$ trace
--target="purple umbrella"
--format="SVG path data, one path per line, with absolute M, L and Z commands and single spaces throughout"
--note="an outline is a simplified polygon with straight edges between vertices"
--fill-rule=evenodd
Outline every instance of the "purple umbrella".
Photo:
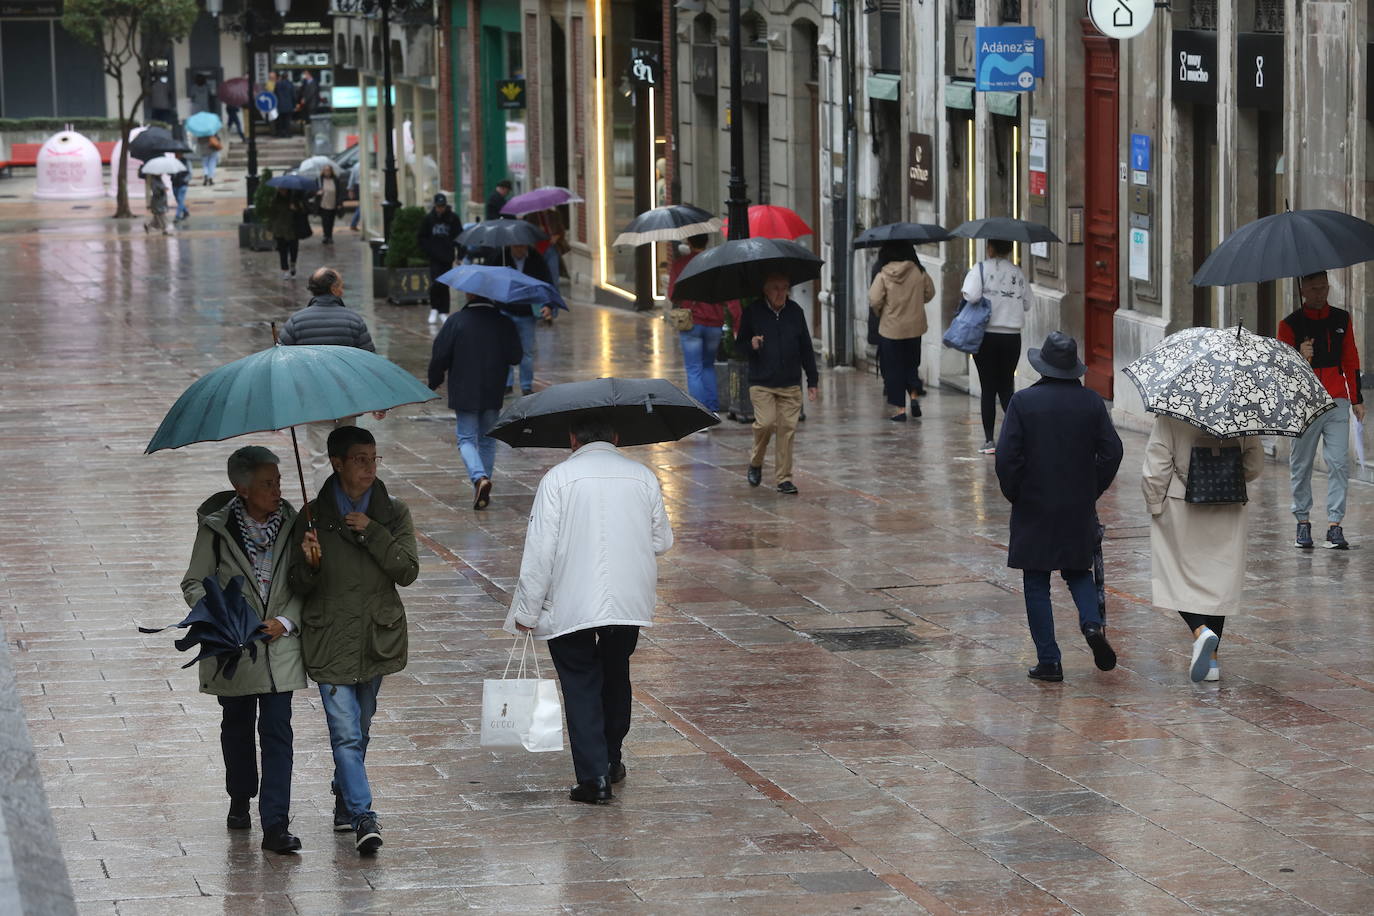
M 518 217 L 575 202 L 583 202 L 583 198 L 563 187 L 554 186 L 552 187 L 540 188 L 514 196 L 501 209 L 500 213 Z
M 217 96 L 224 104 L 242 108 L 248 106 L 251 93 L 249 81 L 245 76 L 222 81 L 217 90 Z

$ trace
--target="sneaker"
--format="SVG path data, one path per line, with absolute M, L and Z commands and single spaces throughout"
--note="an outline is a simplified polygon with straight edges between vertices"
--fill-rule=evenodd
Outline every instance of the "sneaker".
M 522 396 L 528 396 L 534 393 L 532 387 L 530 388 L 522 388 Z
M 287 280 L 291 279 L 292 273 L 286 270 L 282 270 L 282 279 Z
M 756 487 L 761 484 L 762 474 L 762 466 L 749 466 L 747 473 L 747 481 L 750 487 Z
M 355 847 L 360 854 L 366 855 L 375 853 L 383 844 L 379 826 L 375 818 L 371 816 L 364 816 L 356 829 L 356 836 Z
M 1100 671 L 1111 671 L 1117 666 L 1117 656 L 1106 637 L 1103 625 L 1096 623 L 1089 623 L 1083 629 L 1083 635 L 1093 653 L 1096 666 Z
M 336 786 L 331 783 L 331 790 L 335 797 L 333 812 L 333 830 L 337 833 L 349 832 L 353 829 L 350 816 L 344 801 Z
M 1194 682 L 1201 682 L 1209 670 L 1211 662 L 1211 656 L 1220 641 L 1216 634 L 1207 627 L 1203 627 L 1200 634 L 1194 641 L 1190 666 L 1190 679 Z
M 1323 547 L 1329 549 L 1348 550 L 1349 546 L 1348 542 L 1344 536 L 1341 525 L 1331 525 L 1328 530 Z
M 1313 549 L 1314 543 L 1311 534 L 1311 523 L 1306 521 L 1297 523 L 1295 539 L 1295 547 L 1302 549 Z
M 1206 682 L 1218 682 L 1220 679 L 1220 668 L 1218 663 L 1213 659 L 1206 674 L 1202 680 Z
M 431 308 L 428 317 L 428 323 L 432 325 L 438 323 L 439 315 L 437 309 Z
M 979 454 L 986 455 L 994 455 L 996 450 L 995 445 L 990 439 L 984 443 L 984 445 L 978 450 Z
M 783 481 L 777 485 L 777 492 L 786 495 L 797 495 L 799 491 L 792 481 Z
M 907 422 L 907 414 L 903 412 L 889 417 L 890 421 L 903 423 Z

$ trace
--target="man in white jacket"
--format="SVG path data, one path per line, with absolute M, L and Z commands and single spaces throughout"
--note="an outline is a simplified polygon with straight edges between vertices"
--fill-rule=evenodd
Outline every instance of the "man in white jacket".
M 658 480 L 651 470 L 619 452 L 617 435 L 606 413 L 591 411 L 574 420 L 569 431 L 573 455 L 549 471 L 539 485 L 529 522 L 518 584 L 504 628 L 511 633 L 534 631 L 536 638 L 546 640 L 560 680 L 577 783 L 570 791 L 571 800 L 603 805 L 612 799 L 611 785 L 625 780 L 621 745 L 629 729 L 632 699 L 628 665 L 642 627 L 651 626 L 656 601 L 657 557 L 672 547 L 673 539 Z

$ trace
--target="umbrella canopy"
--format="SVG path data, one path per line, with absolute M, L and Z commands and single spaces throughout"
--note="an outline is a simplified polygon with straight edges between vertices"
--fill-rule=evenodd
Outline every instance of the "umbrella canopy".
M 1057 235 L 1047 227 L 1038 223 L 1007 217 L 994 217 L 965 222 L 949 232 L 951 236 L 971 238 L 993 239 L 1017 242 L 1061 242 Z
M 501 213 L 518 217 L 575 202 L 583 202 L 583 198 L 568 189 L 555 186 L 531 190 L 512 197 L 502 206 Z
M 146 161 L 168 152 L 190 152 L 190 148 L 184 143 L 176 139 L 166 130 L 160 127 L 151 127 L 142 131 L 128 143 L 128 150 L 131 157 Z
M 155 158 L 145 163 L 140 170 L 144 175 L 170 175 L 187 171 L 188 167 L 185 163 L 175 158 L 163 155 Z
M 271 187 L 303 192 L 312 193 L 320 187 L 317 179 L 306 175 L 298 174 L 290 174 L 274 177 L 268 180 L 266 184 Z
M 219 132 L 222 126 L 221 119 L 211 111 L 201 111 L 191 116 L 185 123 L 186 131 L 194 136 L 201 137 L 207 137 Z
M 462 232 L 457 238 L 458 242 L 468 248 L 503 248 L 513 245 L 532 245 L 548 239 L 548 235 L 539 228 L 521 220 L 511 219 L 496 219 L 483 221 Z
M 579 415 L 589 411 L 604 411 L 617 431 L 620 446 L 629 446 L 672 441 L 721 422 L 717 417 L 674 384 L 664 379 L 636 379 L 603 378 L 594 380 L 555 385 L 519 399 L 504 411 L 488 434 L 515 447 L 569 448 L 569 424 Z
M 482 296 L 496 303 L 549 304 L 565 309 L 566 305 L 557 287 L 509 267 L 468 264 L 459 266 L 437 277 L 438 281 L 456 289 Z
M 1334 210 L 1298 210 L 1267 216 L 1241 227 L 1225 239 L 1206 259 L 1192 279 L 1194 285 L 1215 286 L 1264 281 L 1287 277 L 1298 277 L 1324 270 L 1340 268 L 1374 259 L 1374 225 L 1362 219 Z
M 864 231 L 854 242 L 853 248 L 879 247 L 884 243 L 890 241 L 907 241 L 915 243 L 938 242 L 952 238 L 951 232 L 938 225 L 901 222 L 872 227 Z
M 709 302 L 722 302 L 761 295 L 763 283 L 772 274 L 784 274 L 793 285 L 820 277 L 823 260 L 806 248 L 792 241 L 764 238 L 749 238 L 727 241 L 696 256 L 676 279 L 675 292 L 681 298 Z
M 801 217 L 789 208 L 775 205 L 755 205 L 748 208 L 749 235 L 753 237 L 794 240 L 813 231 Z M 728 218 L 722 225 L 722 231 L 728 235 Z
M 718 231 L 722 222 L 707 211 L 689 204 L 678 204 L 651 209 L 636 216 L 614 240 L 613 245 L 635 246 L 652 243 L 683 240 L 692 236 Z
M 302 161 L 296 170 L 297 174 L 317 179 L 325 166 L 327 165 L 333 168 L 336 176 L 340 174 L 341 168 L 334 160 L 327 156 L 315 155 Z
M 242 108 L 248 106 L 251 95 L 251 86 L 247 77 L 238 77 L 221 82 L 217 89 L 217 96 L 219 100 L 227 105 Z
M 213 657 L 217 659 L 215 676 L 232 680 L 244 651 L 256 662 L 257 647 L 256 641 L 268 638 L 262 620 L 248 604 L 242 593 L 244 579 L 240 576 L 234 576 L 222 591 L 215 575 L 201 580 L 206 594 L 176 627 L 189 629 L 187 635 L 175 641 L 174 645 L 180 652 L 200 645 L 200 653 L 182 668 L 187 668 L 203 659 Z M 141 633 L 158 633 L 168 628 L 139 627 Z
M 1169 336 L 1157 348 L 1135 360 L 1123 370 L 1140 391 L 1146 410 L 1186 421 L 1220 438 L 1248 435 L 1300 436 L 1315 418 L 1336 405 L 1298 350 L 1274 339 L 1260 336 L 1243 329 L 1188 328 Z
M 199 442 L 218 441 L 251 433 L 279 430 L 306 423 L 329 420 L 431 400 L 438 396 L 403 368 L 374 353 L 349 346 L 276 346 L 215 369 L 195 382 L 177 399 L 146 448 L 147 453 Z

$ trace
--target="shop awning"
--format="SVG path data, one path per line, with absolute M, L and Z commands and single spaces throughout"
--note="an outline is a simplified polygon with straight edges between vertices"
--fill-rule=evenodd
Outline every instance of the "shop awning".
M 900 76 L 894 74 L 876 73 L 867 76 L 867 94 L 870 99 L 897 101 L 900 96 Z
M 1014 117 L 1019 116 L 1020 93 L 1014 92 L 993 92 L 983 92 L 984 100 L 989 112 L 993 114 Z
M 947 108 L 974 111 L 974 85 L 971 81 L 957 80 L 950 80 L 946 87 L 945 94 L 945 104 Z

